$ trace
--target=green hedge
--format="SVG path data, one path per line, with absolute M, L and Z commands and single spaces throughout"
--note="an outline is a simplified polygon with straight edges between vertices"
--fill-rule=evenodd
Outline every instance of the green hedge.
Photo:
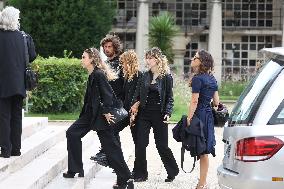
M 86 84 L 87 77 L 87 73 L 81 66 L 79 59 L 69 58 L 59 58 L 51 57 L 47 59 L 38 57 L 32 65 L 34 69 L 38 71 L 39 77 L 39 84 L 37 88 L 32 92 L 29 98 L 30 108 L 31 112 L 38 113 L 55 113 L 72 112 L 76 112 L 80 110 L 82 106 Z

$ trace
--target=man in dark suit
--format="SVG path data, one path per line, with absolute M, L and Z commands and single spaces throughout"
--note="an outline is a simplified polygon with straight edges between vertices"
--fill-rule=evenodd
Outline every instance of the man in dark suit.
M 25 60 L 25 51 L 24 38 L 22 34 L 19 30 L 19 17 L 20 11 L 13 7 L 6 7 L 0 14 L 0 140 L 1 152 L 0 157 L 8 158 L 11 156 L 17 156 L 21 155 L 20 148 L 21 150 L 22 117 L 22 110 L 23 100 L 26 96 L 25 83 L 25 69 L 26 65 Z M 35 47 L 31 36 L 27 35 L 27 42 L 29 57 L 29 62 L 32 62 L 36 57 Z
M 118 36 L 113 34 L 108 34 L 102 39 L 100 44 L 103 49 L 104 54 L 108 57 L 107 58 L 106 63 L 117 73 L 118 77 L 117 79 L 109 82 L 117 98 L 123 102 L 123 93 L 124 95 L 123 89 L 124 81 L 122 67 L 120 63 L 119 62 L 119 56 L 121 53 L 121 44 L 120 40 Z M 106 166 L 108 166 L 107 159 L 105 154 L 103 148 L 101 148 L 100 152 L 96 154 L 97 155 L 91 157 L 91 160 L 95 160 L 97 162 L 101 165 Z M 115 137 L 119 137 L 118 133 Z

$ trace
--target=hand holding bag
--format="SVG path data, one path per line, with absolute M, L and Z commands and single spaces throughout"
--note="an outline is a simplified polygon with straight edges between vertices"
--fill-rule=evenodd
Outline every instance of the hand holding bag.
M 22 32 L 24 39 L 25 56 L 26 69 L 25 70 L 25 87 L 27 91 L 30 91 L 36 88 L 38 83 L 38 77 L 36 73 L 32 70 L 30 65 L 29 62 L 29 58 L 27 42 L 27 35 L 22 30 Z
M 112 126 L 114 126 L 118 123 L 124 119 L 128 117 L 128 113 L 123 107 L 119 107 L 119 108 L 114 107 L 110 112 L 110 115 L 111 113 L 114 117 L 114 123 L 112 122 L 110 122 L 111 127 Z

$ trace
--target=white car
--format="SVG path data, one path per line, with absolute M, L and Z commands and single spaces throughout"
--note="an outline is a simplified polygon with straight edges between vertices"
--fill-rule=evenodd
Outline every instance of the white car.
M 277 48 L 266 48 L 262 51 L 269 53 L 272 58 L 267 60 L 255 76 L 249 83 L 237 102 L 227 122 L 224 127 L 223 137 L 224 147 L 224 156 L 222 164 L 218 168 L 217 173 L 219 186 L 223 189 L 284 189 L 284 98 L 284 46 Z

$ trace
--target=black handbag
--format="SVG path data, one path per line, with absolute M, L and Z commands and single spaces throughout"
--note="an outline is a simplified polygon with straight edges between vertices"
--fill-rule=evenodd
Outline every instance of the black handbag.
M 113 126 L 118 125 L 116 124 L 128 117 L 128 113 L 123 107 L 117 108 L 114 107 L 110 112 L 110 115 L 111 113 L 114 117 L 114 123 L 112 122 L 110 122 L 110 125 Z
M 224 125 L 228 119 L 229 115 L 229 113 L 227 107 L 223 104 L 221 103 L 220 102 L 216 111 L 212 106 L 212 112 L 214 119 L 214 125 L 218 127 L 220 127 L 224 126 Z
M 27 35 L 22 30 L 22 32 L 24 39 L 25 56 L 26 69 L 25 70 L 25 89 L 28 91 L 30 91 L 36 88 L 38 83 L 38 77 L 37 73 L 33 71 L 29 63 L 29 58 L 27 42 Z

